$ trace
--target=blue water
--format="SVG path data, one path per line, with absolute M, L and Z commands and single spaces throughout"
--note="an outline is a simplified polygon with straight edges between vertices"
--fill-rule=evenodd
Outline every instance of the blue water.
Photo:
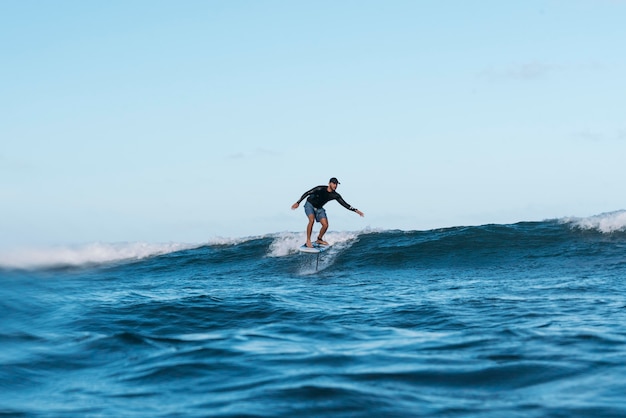
M 626 417 L 626 213 L 620 212 L 586 219 L 448 228 L 426 231 L 371 231 L 327 234 L 334 247 L 320 256 L 297 253 L 303 234 L 285 233 L 193 246 L 97 245 L 4 257 L 0 271 L 0 416 L 123 416 L 318 417 L 322 416 L 451 417 Z

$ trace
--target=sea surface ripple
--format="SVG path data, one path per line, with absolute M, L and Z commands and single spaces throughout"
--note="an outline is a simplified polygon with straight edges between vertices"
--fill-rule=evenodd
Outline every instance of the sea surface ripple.
M 179 246 L 138 256 L 129 245 L 127 258 L 118 246 L 111 260 L 67 262 L 67 258 L 47 258 L 45 265 L 0 264 L 0 416 L 114 416 L 317 417 L 321 416 L 452 417 L 626 417 L 626 292 L 626 233 L 623 227 L 607 231 L 597 222 L 570 219 L 417 231 L 372 231 L 328 234 L 332 248 L 320 256 L 297 253 L 303 234 L 284 233 L 196 246 Z

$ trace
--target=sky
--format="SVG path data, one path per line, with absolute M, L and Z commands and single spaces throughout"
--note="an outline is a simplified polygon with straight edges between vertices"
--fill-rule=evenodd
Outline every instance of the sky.
M 348 203 L 366 213 L 363 219 L 332 201 L 326 205 L 331 230 L 349 231 L 398 229 L 413 230 L 594 215 L 626 208 L 623 181 L 626 177 L 626 53 L 626 1 L 614 0 L 447 0 L 195 1 L 127 0 L 89 1 L 1 0 L 0 13 L 0 247 L 98 242 L 205 242 L 214 237 L 243 237 L 305 229 L 304 211 L 289 208 L 307 190 L 336 176 L 341 181 L 338 191 Z

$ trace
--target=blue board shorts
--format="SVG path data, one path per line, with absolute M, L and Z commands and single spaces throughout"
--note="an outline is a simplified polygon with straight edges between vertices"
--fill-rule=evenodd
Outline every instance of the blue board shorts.
M 320 208 L 318 209 L 314 207 L 311 203 L 307 201 L 304 206 L 306 216 L 313 215 L 311 214 L 315 215 L 315 220 L 320 223 L 322 218 L 327 218 L 327 216 L 324 208 Z

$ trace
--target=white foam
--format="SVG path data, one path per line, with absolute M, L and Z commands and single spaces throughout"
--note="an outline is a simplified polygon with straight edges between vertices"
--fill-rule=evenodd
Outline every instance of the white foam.
M 603 233 L 622 232 L 626 231 L 626 210 L 621 210 L 619 211 L 605 213 L 589 217 L 581 218 L 571 217 L 562 219 L 561 221 L 572 225 L 578 228 L 586 230 L 596 230 Z
M 169 253 L 191 248 L 197 247 L 197 244 L 163 243 L 150 243 L 137 242 L 133 243 L 93 243 L 80 245 L 24 248 L 14 249 L 0 252 L 0 267 L 25 269 L 61 266 L 78 266 L 82 265 L 112 262 L 126 260 L 136 260 Z
M 273 257 L 280 257 L 289 255 L 297 252 L 298 248 L 304 244 L 306 240 L 306 235 L 303 231 L 302 233 L 285 232 L 274 236 L 274 239 L 270 246 L 268 256 Z M 331 246 L 344 245 L 353 241 L 357 238 L 359 234 L 355 232 L 330 232 L 325 235 L 325 239 Z M 314 230 L 314 238 L 316 233 Z
M 268 257 L 282 257 L 296 253 L 298 249 L 305 241 L 306 237 L 304 232 L 285 232 L 269 235 L 234 238 L 216 237 L 202 243 L 151 243 L 141 242 L 119 243 L 105 243 L 99 242 L 76 245 L 62 245 L 0 249 L 0 268 L 19 269 L 35 269 L 68 266 L 77 266 L 106 263 L 129 260 L 138 260 L 146 258 L 199 247 L 203 245 L 237 245 L 254 239 L 269 238 L 273 240 L 269 248 Z M 335 252 L 340 251 L 350 246 L 357 240 L 359 235 L 376 232 L 370 229 L 359 232 L 330 232 L 325 235 L 325 239 L 332 245 Z M 315 238 L 319 231 L 313 231 Z

